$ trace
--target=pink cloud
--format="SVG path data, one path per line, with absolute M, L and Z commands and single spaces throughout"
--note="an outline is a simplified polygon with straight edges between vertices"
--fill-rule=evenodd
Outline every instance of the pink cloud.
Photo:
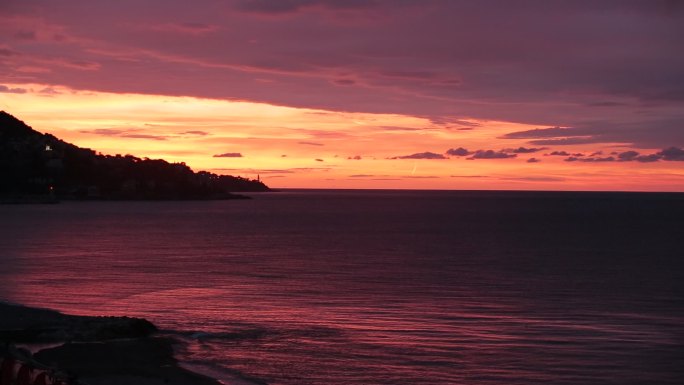
M 14 88 L 8 87 L 4 85 L 0 85 L 0 93 L 9 93 L 22 94 L 27 92 L 27 90 L 23 88 Z
M 240 153 L 234 152 L 227 152 L 229 153 L 225 153 L 213 155 L 213 157 L 218 158 L 240 158 L 244 156 Z
M 216 31 L 220 28 L 216 25 L 212 25 L 201 23 L 184 22 L 180 23 L 169 23 L 150 26 L 149 29 L 154 31 L 175 33 L 182 34 L 197 35 L 201 35 Z
M 615 142 L 646 146 L 684 145 L 684 78 L 681 70 L 684 60 L 678 37 L 684 33 L 684 12 L 663 8 L 660 2 L 554 3 L 540 10 L 506 1 L 482 2 L 437 1 L 375 1 L 309 0 L 206 2 L 200 7 L 186 2 L 158 0 L 128 6 L 120 2 L 102 3 L 86 8 L 75 2 L 11 2 L 0 17 L 0 82 L 10 84 L 20 80 L 92 90 L 192 96 L 257 101 L 282 105 L 345 111 L 398 113 L 456 122 L 468 118 L 522 122 L 547 127 L 569 127 L 565 137 L 547 133 L 530 139 L 536 146 Z M 447 125 L 455 130 L 477 128 L 455 123 Z M 46 71 L 26 71 L 30 68 L 46 68 Z

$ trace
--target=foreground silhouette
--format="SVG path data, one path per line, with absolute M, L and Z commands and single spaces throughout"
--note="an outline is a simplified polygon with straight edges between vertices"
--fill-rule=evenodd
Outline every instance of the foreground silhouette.
M 0 384 L 53 385 L 72 385 L 126 383 L 140 385 L 176 384 L 197 385 L 220 385 L 217 381 L 182 368 L 174 357 L 173 346 L 176 342 L 170 338 L 158 335 L 156 326 L 144 319 L 124 317 L 92 317 L 67 315 L 50 310 L 24 307 L 0 302 Z M 25 344 L 44 344 L 43 348 L 35 354 L 19 347 Z
M 159 159 L 140 158 L 130 155 L 104 155 L 87 148 L 81 148 L 50 135 L 38 132 L 8 113 L 0 110 L 0 201 L 9 202 L 55 201 L 65 199 L 148 200 L 196 200 L 245 198 L 232 192 L 246 192 L 269 191 L 268 187 L 260 181 L 238 177 L 215 174 L 203 171 L 195 172 L 183 163 L 172 163 Z

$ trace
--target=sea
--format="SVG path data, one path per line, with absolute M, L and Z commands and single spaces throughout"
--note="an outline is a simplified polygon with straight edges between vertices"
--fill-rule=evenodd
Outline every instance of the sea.
M 684 194 L 669 193 L 336 190 L 286 190 L 252 195 L 252 200 L 123 202 L 64 202 L 52 205 L 0 205 L 0 300 L 84 315 L 123 315 L 147 318 L 176 340 L 175 354 L 183 366 L 230 384 L 334 385 L 339 384 L 466 384 L 471 385 L 518 384 L 684 384 Z

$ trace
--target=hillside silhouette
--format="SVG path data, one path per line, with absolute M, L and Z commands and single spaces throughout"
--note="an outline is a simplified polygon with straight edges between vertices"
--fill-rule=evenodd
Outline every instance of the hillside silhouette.
M 260 181 L 233 176 L 219 175 L 203 171 L 195 172 L 183 163 L 172 163 L 159 159 L 140 158 L 130 155 L 105 155 L 63 141 L 51 135 L 38 132 L 10 114 L 0 110 L 0 201 L 16 201 L 76 199 L 137 200 L 177 200 L 230 199 L 243 197 L 231 192 L 246 192 L 269 191 L 268 187 Z

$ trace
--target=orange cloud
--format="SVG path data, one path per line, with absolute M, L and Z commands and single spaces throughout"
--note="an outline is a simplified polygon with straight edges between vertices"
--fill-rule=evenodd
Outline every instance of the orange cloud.
M 587 143 L 542 148 L 530 146 L 528 137 L 520 138 L 510 133 L 535 132 L 536 126 L 508 122 L 455 118 L 450 122 L 409 115 L 357 113 L 286 107 L 267 104 L 202 98 L 86 91 L 45 84 L 18 83 L 1 85 L 9 90 L 22 89 L 25 93 L 0 93 L 0 106 L 42 132 L 48 132 L 67 141 L 108 154 L 131 154 L 141 157 L 162 158 L 175 162 L 184 162 L 195 169 L 251 177 L 258 175 L 272 187 L 357 188 L 603 190 L 647 190 L 684 191 L 684 172 L 679 161 L 680 149 L 632 149 L 620 143 Z M 613 161 L 571 162 L 566 159 L 577 154 L 596 159 L 613 157 Z M 585 156 L 603 150 L 603 155 Z M 648 161 L 650 155 L 658 159 Z

